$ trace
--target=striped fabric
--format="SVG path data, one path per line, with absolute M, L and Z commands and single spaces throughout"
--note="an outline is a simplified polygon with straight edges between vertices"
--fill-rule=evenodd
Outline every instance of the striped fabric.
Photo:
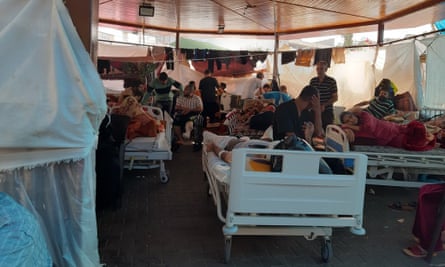
M 181 96 L 177 98 L 176 103 L 177 106 L 181 106 L 186 107 L 190 109 L 195 109 L 199 107 L 203 108 L 203 104 L 201 98 L 195 95 L 192 95 L 192 97 L 187 97 Z
M 395 113 L 395 108 L 392 100 L 386 98 L 381 100 L 377 97 L 372 100 L 369 104 L 369 106 L 364 110 L 371 114 L 375 117 L 379 119 L 381 119 L 384 117 Z
M 322 82 L 319 81 L 318 77 L 315 77 L 310 80 L 310 85 L 314 87 L 319 91 L 320 97 L 320 103 L 323 104 L 327 102 L 332 96 L 332 94 L 337 93 L 337 85 L 335 79 L 331 77 L 327 76 L 326 75 Z M 333 105 L 327 105 L 329 106 L 325 106 L 325 110 L 333 110 Z

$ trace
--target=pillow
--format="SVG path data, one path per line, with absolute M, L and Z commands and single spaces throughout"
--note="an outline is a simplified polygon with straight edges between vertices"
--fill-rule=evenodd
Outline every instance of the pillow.
M 411 95 L 409 92 L 404 92 L 406 93 L 399 94 L 394 97 L 394 101 L 395 109 L 403 111 L 417 111 L 417 108 Z

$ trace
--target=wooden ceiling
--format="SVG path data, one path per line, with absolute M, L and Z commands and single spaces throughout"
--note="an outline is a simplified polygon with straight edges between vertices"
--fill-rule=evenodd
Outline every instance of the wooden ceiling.
M 125 0 L 99 0 L 99 23 L 105 26 L 130 30 L 144 28 L 171 32 L 209 34 L 218 34 L 218 25 L 224 25 L 224 34 L 241 35 L 265 35 L 274 36 L 275 31 L 281 35 L 298 34 L 325 31 L 333 33 L 347 29 L 359 29 L 377 25 L 382 22 L 385 28 L 412 27 L 434 22 L 445 18 L 445 1 L 433 0 L 286 0 L 280 1 L 248 0 Z M 139 6 L 144 3 L 152 5 L 155 9 L 153 17 L 139 17 Z

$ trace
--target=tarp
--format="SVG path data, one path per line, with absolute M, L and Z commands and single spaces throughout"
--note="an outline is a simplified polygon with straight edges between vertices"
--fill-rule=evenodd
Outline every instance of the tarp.
M 25 147 L 42 148 L 65 147 L 73 148 L 90 146 L 94 141 L 97 135 L 97 130 L 106 110 L 105 90 L 97 72 L 77 33 L 66 9 L 61 0 L 0 0 L 0 57 L 3 61 L 0 65 L 0 121 L 0 147 Z

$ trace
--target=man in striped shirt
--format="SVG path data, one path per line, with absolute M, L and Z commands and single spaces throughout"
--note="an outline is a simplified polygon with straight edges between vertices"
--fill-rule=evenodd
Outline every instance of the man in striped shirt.
M 177 144 L 180 145 L 184 143 L 184 139 L 183 138 L 182 133 L 185 129 L 185 124 L 190 121 L 193 116 L 197 115 L 203 111 L 203 104 L 201 98 L 194 94 L 194 89 L 188 84 L 184 89 L 183 95 L 178 97 L 176 101 L 175 110 L 174 123 L 173 121 L 174 128 L 174 132 L 177 139 Z
M 309 84 L 317 89 L 319 93 L 321 109 L 322 113 L 322 126 L 324 130 L 328 124 L 333 124 L 334 120 L 333 104 L 338 100 L 337 87 L 336 80 L 326 74 L 328 66 L 327 62 L 323 61 L 319 61 L 316 66 L 317 77 L 312 78 Z

